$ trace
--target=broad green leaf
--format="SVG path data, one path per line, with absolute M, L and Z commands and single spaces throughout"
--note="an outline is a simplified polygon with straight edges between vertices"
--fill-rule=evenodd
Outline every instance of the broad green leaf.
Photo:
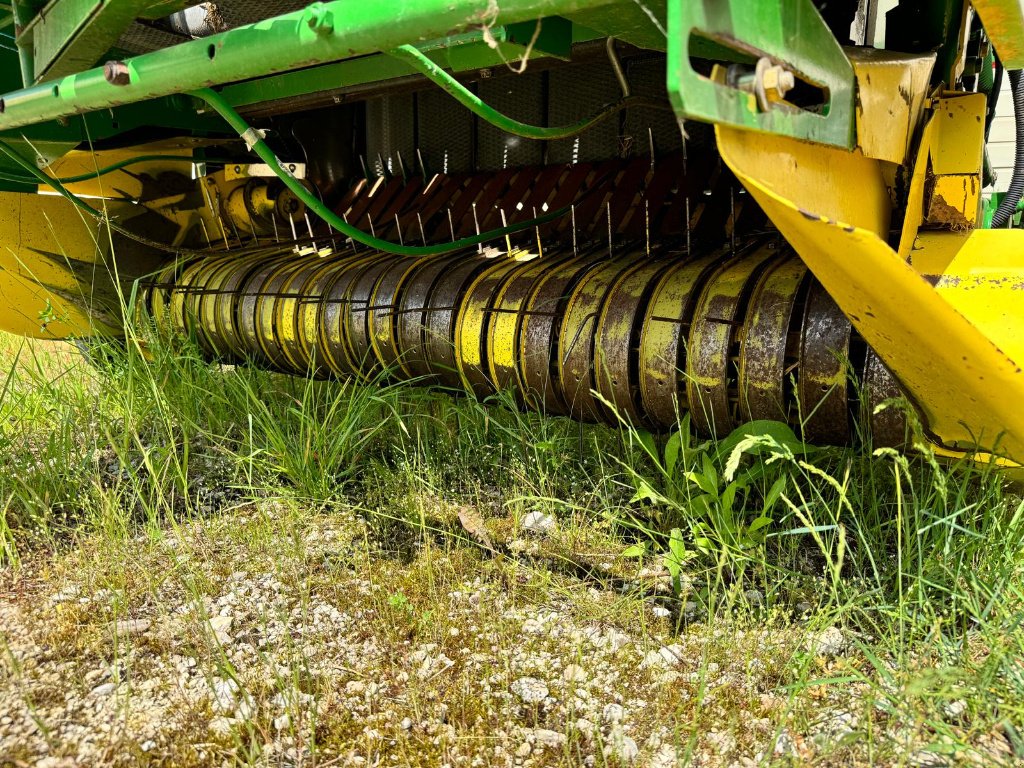
M 666 472 L 671 476 L 680 454 L 682 445 L 682 435 L 681 431 L 675 431 L 667 440 L 664 451 Z
M 645 543 L 637 543 L 629 547 L 621 553 L 621 556 L 629 558 L 644 556 L 648 550 L 648 545 Z

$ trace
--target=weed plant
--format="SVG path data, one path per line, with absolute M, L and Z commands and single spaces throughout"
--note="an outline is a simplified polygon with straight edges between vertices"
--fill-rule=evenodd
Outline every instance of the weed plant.
M 367 384 L 286 377 L 249 365 L 210 365 L 194 344 L 146 329 L 125 342 L 99 342 L 91 347 L 89 364 L 62 354 L 55 361 L 32 346 L 8 339 L 0 394 L 0 563 L 12 567 L 41 549 L 61 549 L 87 533 L 119 540 L 227 512 L 257 497 L 279 496 L 312 511 L 345 504 L 359 509 L 382 546 L 403 546 L 462 530 L 439 510 L 470 507 L 483 520 L 538 512 L 603 531 L 621 544 L 615 568 L 665 567 L 672 580 L 678 632 L 695 620 L 772 611 L 816 627 L 841 626 L 857 638 L 869 668 L 845 673 L 876 686 L 882 707 L 919 709 L 930 726 L 944 733 L 937 703 L 964 699 L 980 723 L 995 724 L 1024 752 L 1024 502 L 1008 479 L 987 464 L 937 461 L 913 424 L 907 453 L 873 448 L 866 432 L 858 449 L 815 448 L 779 422 L 756 422 L 715 443 L 694 438 L 685 415 L 672 433 L 656 436 L 625 423 L 615 429 L 520 411 L 505 394 L 483 404 L 462 396 L 389 382 L 384 375 Z M 418 625 L 424 614 L 395 591 L 389 610 Z M 812 687 L 821 683 L 810 655 L 791 684 Z

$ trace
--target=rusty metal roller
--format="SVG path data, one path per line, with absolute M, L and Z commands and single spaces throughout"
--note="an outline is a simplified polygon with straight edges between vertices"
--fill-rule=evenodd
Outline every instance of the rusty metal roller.
M 401 295 L 395 318 L 395 340 L 398 363 L 403 374 L 410 378 L 430 378 L 432 373 L 427 355 L 425 333 L 428 323 L 427 316 L 431 307 L 431 296 L 442 277 L 448 277 L 460 263 L 466 260 L 460 253 L 423 261 L 410 274 Z
M 395 265 L 407 261 L 409 257 L 401 257 L 389 255 L 381 255 L 376 259 L 371 261 L 360 270 L 347 297 L 347 306 L 342 312 L 343 331 L 342 338 L 346 353 L 354 365 L 355 374 L 365 379 L 369 379 L 379 371 L 377 358 L 374 354 L 370 337 L 370 318 L 374 305 L 374 296 L 377 286 L 387 271 Z
M 322 296 L 325 283 L 337 269 L 338 259 L 332 258 L 305 262 L 292 275 L 282 288 L 282 293 L 274 304 L 275 336 L 292 369 L 303 375 L 319 376 L 323 366 L 316 343 L 316 312 Z
M 686 363 L 686 381 L 687 401 L 694 423 L 701 432 L 715 436 L 724 436 L 737 426 L 735 403 L 737 386 L 735 367 L 747 299 L 761 273 L 777 255 L 777 251 L 765 244 L 725 263 L 707 282 L 695 309 L 688 339 Z
M 594 421 L 608 415 L 591 393 L 597 386 L 594 378 L 596 345 L 602 306 L 613 285 L 636 263 L 636 255 L 630 254 L 614 260 L 606 261 L 588 272 L 575 285 L 561 315 L 555 364 L 559 377 L 560 387 L 570 416 L 579 420 Z M 614 373 L 618 379 L 628 377 L 628 369 Z
M 325 281 L 321 301 L 317 306 L 318 310 L 312 318 L 307 314 L 304 319 L 304 333 L 310 334 L 310 321 L 315 322 L 315 344 L 321 352 L 324 363 L 333 374 L 344 377 L 360 375 L 360 361 L 354 357 L 349 336 L 350 317 L 354 308 L 353 297 L 354 287 L 364 272 L 380 261 L 381 254 L 375 252 L 343 260 Z
M 351 249 L 328 258 L 277 248 L 260 252 L 237 252 L 168 266 L 141 292 L 142 304 L 159 323 L 193 334 L 210 357 L 235 361 L 251 360 L 289 373 L 370 377 L 379 372 L 467 389 L 482 398 L 504 389 L 514 392 L 520 405 L 551 413 L 614 423 L 619 419 L 661 430 L 673 428 L 687 409 L 701 433 L 722 436 L 743 420 L 784 419 L 816 443 L 843 443 L 869 427 L 876 445 L 901 444 L 907 437 L 905 417 L 897 407 L 875 411 L 886 399 L 899 396 L 899 385 L 789 248 L 762 237 L 729 249 L 693 256 L 668 247 L 621 249 L 614 259 L 601 246 L 576 254 L 551 248 L 545 255 L 472 251 L 433 257 L 404 257 Z
M 837 444 L 848 442 L 850 437 L 849 397 L 848 393 L 849 371 L 846 362 L 849 356 L 852 331 L 852 325 L 822 286 L 815 282 L 810 287 L 805 305 L 798 374 L 798 396 L 800 407 L 800 417 L 806 438 L 811 442 Z
M 514 277 L 518 271 L 528 270 L 533 266 L 531 261 L 518 261 L 500 257 L 492 260 L 492 265 L 477 275 L 465 292 L 460 305 L 455 337 L 453 341 L 456 355 L 456 364 L 463 386 L 480 398 L 492 395 L 496 391 L 488 375 L 485 340 L 494 296 L 506 280 Z
M 521 347 L 521 328 L 524 317 L 523 310 L 537 287 L 540 276 L 557 264 L 567 262 L 571 255 L 549 255 L 543 259 L 534 259 L 529 267 L 517 271 L 501 286 L 489 311 L 486 340 L 486 356 L 491 385 L 498 390 L 512 390 L 521 404 L 526 405 L 522 394 L 527 391 L 520 367 Z
M 655 285 L 642 319 L 638 363 L 641 406 L 649 422 L 657 428 L 666 428 L 678 422 L 680 415 L 688 409 L 681 383 L 686 367 L 686 335 L 692 321 L 694 309 L 706 279 L 720 262 L 723 254 L 718 253 L 679 262 L 661 276 Z
M 480 277 L 497 266 L 490 259 L 466 258 L 439 282 L 429 296 L 423 335 L 427 370 L 435 377 L 438 384 L 452 388 L 461 388 L 462 380 L 455 340 L 458 326 L 461 319 L 461 300 Z
M 606 295 L 597 320 L 594 344 L 594 387 L 605 400 L 613 404 L 617 415 L 610 412 L 602 405 L 600 409 L 604 419 L 613 422 L 619 417 L 634 425 L 651 426 L 640 400 L 640 375 L 639 358 L 643 313 L 660 275 L 672 268 L 672 261 L 677 261 L 681 256 L 670 253 L 639 261 L 619 276 Z
M 739 412 L 742 421 L 765 419 L 790 421 L 793 405 L 788 378 L 796 369 L 799 358 L 799 333 L 803 319 L 802 310 L 797 309 L 798 297 L 802 296 L 810 279 L 808 270 L 794 254 L 775 262 L 763 271 L 750 296 L 740 349 L 738 374 Z
M 565 306 L 574 286 L 591 270 L 599 267 L 606 256 L 602 253 L 591 253 L 559 263 L 542 274 L 535 289 L 526 303 L 526 309 L 520 329 L 519 338 L 521 372 L 526 388 L 522 396 L 530 406 L 549 414 L 568 415 L 569 408 L 562 390 L 557 368 L 558 335 Z

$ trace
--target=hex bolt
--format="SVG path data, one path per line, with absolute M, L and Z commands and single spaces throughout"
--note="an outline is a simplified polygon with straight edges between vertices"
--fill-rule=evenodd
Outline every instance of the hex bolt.
M 318 35 L 323 36 L 329 35 L 334 31 L 334 27 L 331 13 L 325 9 L 323 3 L 317 2 L 307 7 L 305 14 L 305 21 L 309 28 Z
M 131 82 L 130 70 L 126 63 L 122 61 L 107 61 L 104 65 L 104 76 L 106 81 L 112 85 L 121 86 L 129 85 Z

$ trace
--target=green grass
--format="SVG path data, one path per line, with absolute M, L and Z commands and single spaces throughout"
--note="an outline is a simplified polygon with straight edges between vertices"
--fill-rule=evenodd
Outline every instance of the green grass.
M 479 687 L 481 679 L 512 674 L 502 659 L 521 644 L 507 606 L 532 610 L 556 604 L 565 621 L 619 628 L 655 644 L 680 642 L 694 666 L 679 682 L 660 683 L 623 656 L 614 689 L 647 701 L 637 734 L 665 728 L 681 762 L 723 762 L 722 732 L 735 742 L 733 752 L 765 763 L 910 764 L 925 751 L 957 763 L 994 764 L 1024 755 L 1024 501 L 998 473 L 969 463 L 939 464 L 921 442 L 912 452 L 809 448 L 781 425 L 762 422 L 720 443 L 702 442 L 683 426 L 670 437 L 571 422 L 403 385 L 300 380 L 241 366 L 220 368 L 203 362 L 192 345 L 154 336 L 144 348 L 136 341 L 95 350 L 87 366 L 67 346 L 0 340 L 0 582 L 0 594 L 19 594 L 25 585 L 73 581 L 118 596 L 102 617 L 70 602 L 45 615 L 44 640 L 73 670 L 126 659 L 144 666 L 187 649 L 211 678 L 246 680 L 211 632 L 204 597 L 224 587 L 238 571 L 270 573 L 297 596 L 299 613 L 372 584 L 359 600 L 375 648 L 387 648 L 364 674 L 396 680 L 409 643 L 432 643 L 457 660 L 462 645 L 493 655 L 484 671 L 456 665 L 458 679 L 439 694 L 432 680 L 404 684 L 399 701 L 411 711 L 432 711 L 443 694 L 455 736 L 400 732 L 383 750 L 401 764 L 441 764 L 451 738 L 466 746 L 508 726 Z M 294 630 L 292 616 L 262 683 L 248 689 L 258 703 L 298 692 L 318 699 L 316 722 L 290 726 L 313 758 L 372 752 L 340 687 L 310 671 L 310 655 L 327 647 Z M 178 712 L 180 744 L 159 746 L 171 764 L 201 764 L 212 755 L 244 765 L 264 760 L 276 726 L 258 716 L 219 740 L 204 732 L 211 713 L 200 708 Z M 134 638 L 110 639 L 110 621 L 143 611 L 157 622 L 186 622 L 174 643 L 156 633 L 142 643 L 148 655 L 127 652 Z M 537 722 L 526 712 L 521 723 L 566 730 L 565 749 L 532 756 L 536 764 L 576 765 L 588 754 L 606 757 L 565 722 Z M 755 657 L 762 666 L 758 686 L 710 696 L 704 681 L 713 667 L 743 679 Z M 854 649 L 834 659 L 807 649 L 808 638 L 826 627 L 841 627 Z M 452 611 L 448 595 L 467 586 L 501 594 L 501 606 Z M 822 712 L 856 708 L 852 735 L 820 738 Z M 553 515 L 560 523 L 550 536 L 529 536 L 519 526 L 530 511 Z M 26 675 L 11 654 L 4 670 L 9 698 Z M 794 755 L 770 749 L 783 729 L 792 738 Z M 652 596 L 670 615 L 652 619 Z M 122 762 L 150 760 L 135 748 Z M 0 626 L 0 650 L 14 642 Z

